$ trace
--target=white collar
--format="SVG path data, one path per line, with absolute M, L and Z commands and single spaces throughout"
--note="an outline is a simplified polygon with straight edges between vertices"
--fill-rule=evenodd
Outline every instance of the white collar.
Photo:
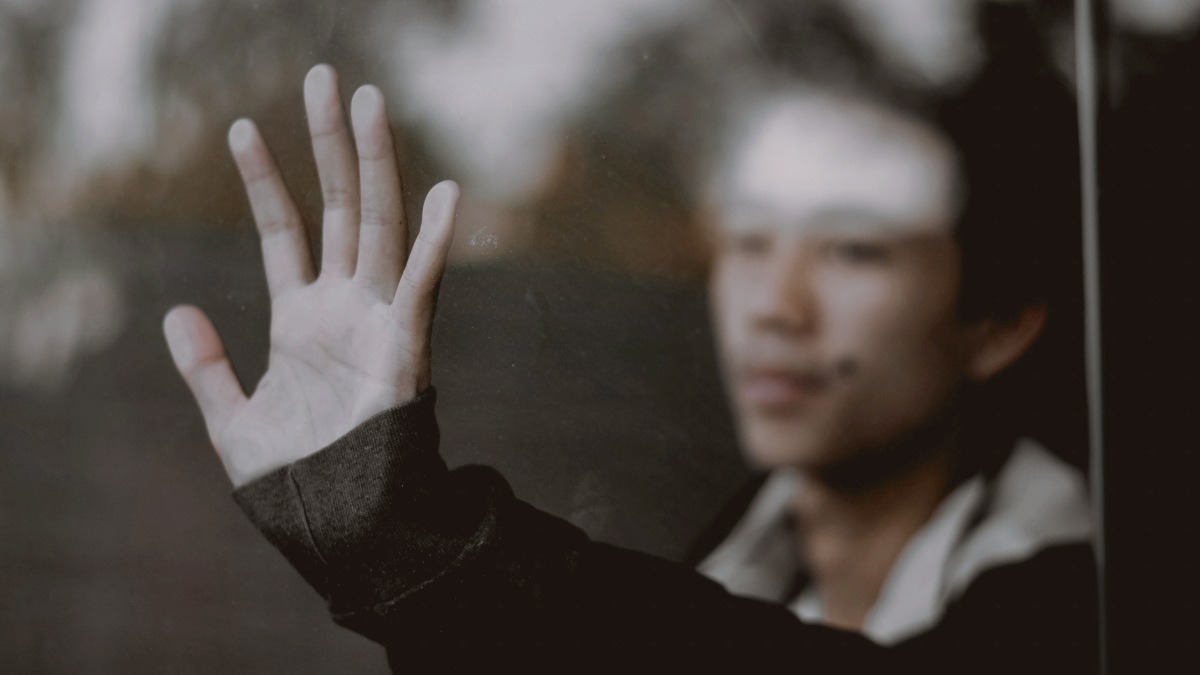
M 927 524 L 912 537 L 891 569 L 878 598 L 864 623 L 864 634 L 880 644 L 893 644 L 934 627 L 950 602 L 956 599 L 976 577 L 988 569 L 1020 562 L 1053 545 L 1090 541 L 1093 529 L 1086 484 L 1081 473 L 1029 439 L 1022 439 L 995 479 L 988 484 L 980 475 L 959 486 L 943 500 Z M 787 526 L 788 506 L 801 485 L 796 473 L 778 469 L 770 475 L 744 515 L 725 540 L 696 569 L 724 585 L 730 592 L 783 603 L 801 564 Z M 824 613 L 815 590 L 810 587 L 789 605 L 805 621 L 822 622 Z

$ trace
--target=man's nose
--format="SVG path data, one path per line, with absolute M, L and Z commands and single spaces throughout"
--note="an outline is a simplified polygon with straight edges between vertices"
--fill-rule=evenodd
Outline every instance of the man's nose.
M 762 261 L 763 268 L 758 276 L 760 282 L 752 293 L 752 311 L 755 322 L 761 328 L 795 334 L 811 332 L 816 326 L 819 318 L 819 304 L 815 286 L 815 269 L 813 257 L 804 247 L 780 247 Z

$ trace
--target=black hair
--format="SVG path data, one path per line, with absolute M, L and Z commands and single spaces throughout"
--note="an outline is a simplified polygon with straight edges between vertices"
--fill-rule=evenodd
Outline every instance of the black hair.
M 1061 77 L 1055 71 L 1025 14 L 993 10 L 985 14 L 983 33 L 989 59 L 965 89 L 938 102 L 934 123 L 955 147 L 960 165 L 964 203 L 955 231 L 963 256 L 963 281 L 960 306 L 965 319 L 990 317 L 1008 321 L 1032 303 L 1057 300 L 1063 293 L 1062 282 L 1078 286 L 1077 264 L 1080 215 L 1079 156 L 1075 104 Z
M 1022 311 L 1043 302 L 1050 311 L 1043 335 L 1015 366 L 967 394 L 966 427 L 994 436 L 992 456 L 1000 460 L 1016 433 L 1033 435 L 1076 464 L 1085 463 L 1086 412 L 1083 394 L 1082 271 L 1080 165 L 1076 105 L 1065 78 L 1056 71 L 1046 41 L 1040 37 L 1031 15 L 1023 6 L 990 6 L 982 13 L 980 29 L 988 59 L 965 87 L 937 101 L 933 123 L 950 140 L 958 155 L 964 200 L 955 230 L 963 264 L 959 306 L 963 320 L 1015 321 Z M 975 445 L 987 445 L 986 439 L 975 439 Z

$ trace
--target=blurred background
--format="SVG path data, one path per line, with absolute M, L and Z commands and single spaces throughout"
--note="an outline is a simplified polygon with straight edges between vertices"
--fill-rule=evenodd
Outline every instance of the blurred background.
M 461 182 L 466 199 L 434 332 L 444 454 L 452 465 L 480 461 L 500 467 L 523 499 L 575 522 L 598 538 L 676 559 L 746 476 L 717 379 L 704 297 L 705 241 L 697 216 L 723 130 L 756 94 L 849 26 L 903 76 L 935 88 L 952 86 L 988 57 L 974 32 L 981 1 L 969 0 L 725 0 L 611 0 L 583 3 L 532 0 L 0 0 L 0 670 L 7 672 L 385 672 L 382 651 L 328 621 L 321 602 L 239 513 L 189 395 L 171 366 L 158 326 L 166 309 L 181 302 L 197 304 L 213 316 L 244 384 L 251 388 L 265 367 L 268 303 L 254 229 L 224 138 L 233 119 L 252 116 L 265 132 L 315 233 L 321 202 L 303 115 L 301 83 L 310 66 L 326 61 L 339 69 L 346 97 L 361 83 L 380 85 L 389 102 L 412 212 L 427 188 L 445 177 Z M 1194 108 L 1177 100 L 1196 62 L 1200 0 L 1112 0 L 1103 6 L 1107 83 L 1108 213 L 1165 228 L 1178 218 L 1177 201 L 1143 202 L 1166 182 L 1184 195 L 1195 179 L 1145 170 L 1195 150 Z M 1070 1 L 1008 0 L 1029 5 L 1065 81 L 1074 73 Z M 1085 462 L 1078 404 L 1043 432 L 1072 462 Z M 1137 246 L 1139 240 L 1116 233 L 1114 247 Z

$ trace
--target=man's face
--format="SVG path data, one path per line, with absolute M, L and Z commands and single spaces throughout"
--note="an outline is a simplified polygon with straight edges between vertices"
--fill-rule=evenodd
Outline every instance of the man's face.
M 736 411 L 744 446 L 756 463 L 820 468 L 898 439 L 930 422 L 946 405 L 965 373 L 969 331 L 958 321 L 959 253 L 951 232 L 955 215 L 953 155 L 935 132 L 917 123 L 874 107 L 816 95 L 791 99 L 774 106 L 739 147 L 722 184 L 711 292 L 725 378 Z

